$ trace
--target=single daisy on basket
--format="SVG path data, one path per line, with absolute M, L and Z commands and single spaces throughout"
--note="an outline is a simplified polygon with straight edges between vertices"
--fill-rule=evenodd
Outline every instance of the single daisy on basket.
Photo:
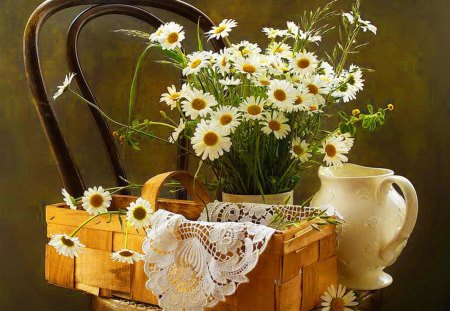
M 283 37 L 287 35 L 288 31 L 287 30 L 283 30 L 266 27 L 262 29 L 262 33 L 263 31 L 269 39 L 274 39 L 279 36 L 279 37 Z
M 74 197 L 73 197 L 68 193 L 66 189 L 63 188 L 61 192 L 62 193 L 64 202 L 68 205 L 70 209 L 77 209 L 77 203 Z
M 229 106 L 222 106 L 215 111 L 211 115 L 211 123 L 218 126 L 217 127 L 222 130 L 223 135 L 228 135 L 234 132 L 235 129 L 239 126 L 241 117 L 238 108 Z
M 54 94 L 53 99 L 54 100 L 64 93 L 67 90 L 71 83 L 73 79 L 76 74 L 74 73 L 69 73 L 65 78 L 62 85 L 57 87 L 58 89 L 56 93 Z
M 271 80 L 267 93 L 268 95 L 268 99 L 275 104 L 276 107 L 281 111 L 287 111 L 291 110 L 291 106 L 295 101 L 295 90 L 293 86 L 289 81 L 283 80 Z
M 183 119 L 181 117 L 180 120 L 179 125 L 175 128 L 173 133 L 169 136 L 168 140 L 170 143 L 174 143 L 178 141 L 179 137 L 179 136 L 183 130 L 184 130 L 186 125 Z
M 345 136 L 341 135 L 332 136 L 324 141 L 323 140 L 322 147 L 318 150 L 325 155 L 323 161 L 325 161 L 327 166 L 335 166 L 340 167 L 343 163 L 348 161 L 348 159 L 345 155 L 350 151 L 351 147 L 349 143 L 345 141 Z
M 194 135 L 191 140 L 193 148 L 197 155 L 202 157 L 202 160 L 208 159 L 212 161 L 220 157 L 224 152 L 229 152 L 232 143 L 229 137 L 223 135 L 222 131 L 214 124 L 209 124 L 204 120 L 202 119 L 195 129 Z
M 230 31 L 235 27 L 237 26 L 237 22 L 235 20 L 231 19 L 225 19 L 217 26 L 213 26 L 211 30 L 205 33 L 208 35 L 208 40 L 215 38 L 215 39 L 224 38 L 228 36 Z
M 302 140 L 298 137 L 297 137 L 293 139 L 292 144 L 292 148 L 290 151 L 292 158 L 298 158 L 302 163 L 307 161 L 311 157 L 311 153 L 308 152 L 309 145 L 308 144 L 305 140 Z
M 112 199 L 110 192 L 105 190 L 101 187 L 97 187 L 89 188 L 84 193 L 82 200 L 82 205 L 85 210 L 90 214 L 94 214 L 95 215 L 101 213 L 106 212 L 111 203 Z
M 285 114 L 275 111 L 274 111 L 272 115 L 266 116 L 262 122 L 263 126 L 261 130 L 266 134 L 269 135 L 273 133 L 276 139 L 282 139 L 287 136 L 291 129 L 289 125 L 285 124 L 290 120 L 283 115 Z
M 204 52 L 195 52 L 187 56 L 188 60 L 187 66 L 184 68 L 182 72 L 184 76 L 188 76 L 188 75 L 197 73 L 203 68 L 207 66 L 209 61 L 209 55 Z
M 134 202 L 130 203 L 130 206 L 126 208 L 128 210 L 126 215 L 127 221 L 138 229 L 144 228 L 149 226 L 151 222 L 152 208 L 150 203 L 146 200 L 140 197 Z
M 177 91 L 175 86 L 173 85 L 167 88 L 167 90 L 169 92 L 161 94 L 160 102 L 165 102 L 173 111 L 174 107 L 175 109 L 178 102 L 181 97 L 181 92 L 179 92 Z
M 251 96 L 246 98 L 240 106 L 239 109 L 244 113 L 243 118 L 249 120 L 261 120 L 264 116 L 264 106 L 266 102 L 262 97 L 257 97 Z
M 213 95 L 209 93 L 205 93 L 201 90 L 195 89 L 190 90 L 186 90 L 184 96 L 185 100 L 182 101 L 182 109 L 185 113 L 185 115 L 191 117 L 191 119 L 195 119 L 199 116 L 204 117 L 211 113 L 212 111 L 211 107 L 217 105 L 217 102 Z
M 111 253 L 111 259 L 114 261 L 119 261 L 117 262 L 132 264 L 143 259 L 143 255 L 139 254 L 139 253 L 132 250 L 126 249 L 122 249 Z
M 49 242 L 49 245 L 53 246 L 60 255 L 63 255 L 71 258 L 78 257 L 79 254 L 85 246 L 80 242 L 78 237 L 72 237 L 66 234 L 53 234 Z
M 174 22 L 169 22 L 163 26 L 162 30 L 159 36 L 158 35 L 158 40 L 163 50 L 171 50 L 176 48 L 177 47 L 181 47 L 181 41 L 183 41 L 185 37 L 184 31 L 182 26 Z
M 299 74 L 312 74 L 316 70 L 318 62 L 317 57 L 313 54 L 315 53 L 307 52 L 303 51 L 303 52 L 296 53 L 292 59 L 290 61 L 290 68 L 295 72 Z
M 339 284 L 337 290 L 334 285 L 331 286 L 327 288 L 327 289 L 321 297 L 322 301 L 321 305 L 322 307 L 321 311 L 351 311 L 354 309 L 350 308 L 356 306 L 360 303 L 356 299 L 354 292 L 350 289 L 346 294 L 346 287 Z

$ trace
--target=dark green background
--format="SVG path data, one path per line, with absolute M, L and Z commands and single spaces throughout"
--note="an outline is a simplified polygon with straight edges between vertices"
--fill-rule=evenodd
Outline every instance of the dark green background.
M 420 210 L 416 228 L 403 254 L 388 271 L 394 278 L 394 284 L 385 290 L 385 310 L 444 310 L 450 308 L 449 291 L 449 192 L 449 83 L 449 48 L 450 13 L 448 0 L 365 0 L 362 5 L 363 18 L 370 20 L 380 28 L 377 37 L 366 35 L 372 44 L 354 61 L 377 70 L 366 77 L 366 87 L 357 102 L 348 104 L 345 109 L 349 111 L 355 106 L 362 107 L 368 102 L 383 106 L 391 99 L 397 107 L 389 118 L 387 125 L 373 133 L 358 132 L 358 142 L 350 158 L 353 163 L 390 168 L 413 181 L 419 196 Z M 44 279 L 44 245 L 45 241 L 44 204 L 60 201 L 60 180 L 46 140 L 33 107 L 23 68 L 21 36 L 27 19 L 40 0 L 2 0 L 0 6 L 0 203 L 0 310 L 86 310 L 88 299 L 84 294 L 47 285 Z M 87 27 L 80 40 L 82 64 L 100 102 L 109 114 L 123 120 L 131 77 L 136 58 L 143 45 L 138 41 L 111 32 L 118 28 L 132 28 L 152 31 L 144 25 L 124 17 L 102 17 Z M 234 18 L 240 23 L 231 38 L 235 40 L 247 39 L 263 43 L 264 37 L 260 30 L 264 25 L 282 27 L 285 20 L 295 20 L 303 10 L 315 7 L 324 1 L 237 1 L 199 0 L 189 2 L 203 10 L 217 22 L 225 18 Z M 88 185 L 111 185 L 111 175 L 85 107 L 66 95 L 55 107 Z M 47 86 L 52 94 L 66 72 L 64 56 L 65 34 L 69 22 L 79 10 L 70 9 L 53 17 L 43 30 L 41 54 Z M 145 142 L 141 153 L 125 151 L 131 178 L 139 183 L 154 174 L 175 168 L 175 149 L 171 146 Z M 138 114 L 158 117 L 160 92 L 178 76 L 175 70 L 147 61 L 140 89 Z M 299 187 L 298 196 L 315 191 L 319 183 L 312 173 Z M 194 38 L 194 25 L 176 18 L 187 27 L 188 37 Z M 349 1 L 340 1 L 339 7 L 348 7 Z

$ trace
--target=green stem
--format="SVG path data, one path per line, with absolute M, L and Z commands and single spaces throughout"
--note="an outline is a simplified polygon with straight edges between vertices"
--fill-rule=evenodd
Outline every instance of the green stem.
M 103 215 L 109 214 L 113 214 L 122 215 L 123 213 L 123 212 L 119 210 L 120 211 L 110 211 L 97 214 L 92 216 L 85 221 L 74 230 L 70 235 L 70 237 L 72 237 L 76 235 L 83 227 L 96 218 Z
M 128 220 L 127 223 L 125 237 L 125 249 L 128 249 L 128 234 L 130 226 L 130 222 Z

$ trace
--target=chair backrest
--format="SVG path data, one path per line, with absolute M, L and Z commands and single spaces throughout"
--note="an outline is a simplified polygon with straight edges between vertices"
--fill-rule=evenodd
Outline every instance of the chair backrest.
M 163 22 L 158 18 L 141 7 L 160 9 L 177 14 L 195 23 L 199 22 L 200 28 L 204 31 L 209 30 L 214 24 L 211 19 L 198 9 L 182 1 L 176 0 L 48 0 L 41 4 L 31 15 L 25 29 L 24 38 L 24 61 L 27 78 L 38 114 L 51 148 L 64 187 L 72 194 L 78 196 L 82 194 L 85 188 L 83 180 L 61 130 L 55 112 L 50 104 L 41 69 L 39 57 L 39 33 L 47 19 L 59 11 L 68 8 L 83 5 L 92 5 L 77 16 L 70 26 L 67 39 L 67 52 L 66 56 L 69 71 L 76 73 L 75 80 L 82 95 L 96 105 L 99 105 L 85 78 L 79 61 L 77 45 L 80 32 L 86 24 L 100 16 L 115 14 L 129 16 L 147 23 L 157 29 Z M 104 145 L 110 165 L 116 179 L 117 185 L 123 185 L 123 181 L 119 176 L 126 177 L 124 167 L 117 147 L 105 118 L 93 107 L 89 107 L 89 109 Z M 177 169 L 187 170 L 187 155 L 179 149 L 178 154 Z M 213 49 L 217 51 L 225 46 L 223 40 L 212 40 Z

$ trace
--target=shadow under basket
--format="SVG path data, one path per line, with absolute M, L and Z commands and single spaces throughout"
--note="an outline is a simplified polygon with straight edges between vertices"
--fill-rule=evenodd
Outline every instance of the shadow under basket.
M 320 305 L 320 297 L 327 287 L 337 283 L 337 262 L 335 254 L 336 239 L 333 225 L 322 226 L 320 231 L 314 230 L 307 224 L 303 227 L 290 229 L 275 232 L 253 271 L 248 274 L 249 282 L 239 285 L 236 292 L 209 310 L 310 310 Z M 78 258 L 71 258 L 59 255 L 53 247 L 46 245 L 45 276 L 48 282 L 62 287 L 78 289 L 91 294 L 106 297 L 118 297 L 156 305 L 159 300 L 144 286 L 147 280 L 142 261 L 132 265 L 112 261 L 110 256 L 112 252 L 123 248 L 125 236 L 117 216 L 101 215 L 83 228 L 77 235 L 86 247 Z M 208 196 L 202 185 L 196 181 L 195 190 L 193 176 L 183 170 L 156 175 L 143 186 L 142 197 L 150 202 L 155 210 L 160 208 L 183 215 L 188 219 L 197 220 L 204 207 L 203 202 L 210 202 Z M 84 209 L 71 210 L 64 204 L 54 204 L 46 207 L 47 237 L 57 233 L 70 233 L 80 224 L 91 216 Z M 161 187 L 170 179 L 178 180 L 192 197 L 194 201 L 187 201 L 159 198 Z M 137 231 L 131 227 L 129 234 L 128 248 L 142 253 L 142 243 L 146 235 L 144 230 Z M 126 208 L 137 197 L 113 195 L 110 211 Z

